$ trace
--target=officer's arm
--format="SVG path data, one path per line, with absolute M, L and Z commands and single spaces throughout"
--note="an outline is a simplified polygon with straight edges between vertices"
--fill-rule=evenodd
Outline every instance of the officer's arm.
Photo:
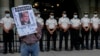
M 47 24 L 46 27 L 49 32 L 50 32 L 49 26 Z
M 81 24 L 83 29 L 86 30 L 86 27 L 83 26 L 83 23 Z
M 88 29 L 90 29 L 91 25 L 89 22 Z
M 54 32 L 57 28 L 57 24 L 54 29 L 51 31 Z
M 59 18 L 58 26 L 60 29 L 64 29 L 63 28 L 61 24 L 61 20 Z
M 65 33 L 70 27 L 70 24 L 68 24 L 67 28 L 64 29 Z
M 69 29 L 71 25 L 72 24 L 68 24 L 67 29 Z
M 44 20 L 42 20 L 42 29 L 44 26 Z
M 3 23 L 1 25 L 3 29 L 6 33 L 8 33 L 8 29 L 6 29 Z
M 10 28 L 9 29 L 9 30 L 13 29 L 14 25 L 15 24 L 11 24 Z
M 62 29 L 63 29 L 62 25 L 60 24 L 59 23 L 59 28 Z

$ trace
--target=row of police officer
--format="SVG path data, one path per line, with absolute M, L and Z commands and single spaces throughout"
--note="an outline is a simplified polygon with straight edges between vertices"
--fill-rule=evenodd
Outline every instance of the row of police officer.
M 91 31 L 91 38 L 90 49 L 93 49 L 94 41 L 95 39 L 96 49 L 100 48 L 98 46 L 99 29 L 100 25 L 100 20 L 96 11 L 91 19 L 88 17 L 88 13 L 87 12 L 83 14 L 85 15 L 80 19 L 78 17 L 77 13 L 75 13 L 73 14 L 73 18 L 70 20 L 67 16 L 66 11 L 63 11 L 61 19 L 60 17 L 57 24 L 57 21 L 54 17 L 54 13 L 50 13 L 49 17 L 46 21 L 45 26 L 46 24 L 47 35 L 46 40 L 47 38 L 47 51 L 51 50 L 50 49 L 50 40 L 52 37 L 53 43 L 53 50 L 56 50 L 56 46 L 57 32 L 56 32 L 58 28 L 59 30 L 59 36 L 60 34 L 59 39 L 59 50 L 62 50 L 62 42 L 64 38 L 65 44 L 65 50 L 68 50 L 68 44 L 69 34 L 71 38 L 70 37 L 71 41 L 70 39 L 70 45 L 71 45 L 70 49 L 73 50 L 74 47 L 77 51 L 78 50 L 80 49 L 80 45 L 81 43 L 81 48 L 83 49 L 87 48 L 85 49 L 89 49 L 89 41 L 90 29 Z M 37 21 L 43 25 L 44 27 L 44 20 L 40 17 L 40 13 L 37 13 Z M 43 51 L 43 35 L 40 41 L 40 50 Z

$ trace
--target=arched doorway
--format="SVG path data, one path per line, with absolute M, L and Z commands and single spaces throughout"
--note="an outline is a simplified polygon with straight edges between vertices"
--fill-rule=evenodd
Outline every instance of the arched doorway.
M 45 19 L 46 18 L 48 18 L 48 14 L 51 12 L 54 12 L 56 17 L 61 17 L 61 15 L 62 11 L 66 11 L 69 18 L 72 18 L 73 17 L 73 13 L 76 12 L 79 14 L 79 7 L 77 1 L 78 0 L 41 0 L 43 1 L 39 0 L 34 0 L 34 3 L 38 2 L 39 6 L 35 7 L 38 9 L 39 9 Z M 58 6 L 56 5 L 59 4 Z M 45 17 L 44 16 L 45 14 Z
M 78 1 L 76 0 L 63 0 L 59 9 L 59 10 L 62 14 L 62 11 L 66 11 L 69 18 L 72 18 L 73 17 L 73 13 L 76 12 L 79 14 L 78 8 L 76 2 Z M 55 11 L 57 11 L 56 9 Z

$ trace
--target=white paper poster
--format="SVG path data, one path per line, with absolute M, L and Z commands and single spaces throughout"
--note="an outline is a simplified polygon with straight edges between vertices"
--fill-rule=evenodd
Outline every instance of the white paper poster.
M 19 5 L 21 6 L 14 7 L 12 8 L 12 12 L 16 26 L 17 27 L 17 31 L 19 35 L 19 36 L 23 36 L 28 35 L 34 33 L 35 33 L 37 26 L 36 21 L 33 10 L 31 5 Z

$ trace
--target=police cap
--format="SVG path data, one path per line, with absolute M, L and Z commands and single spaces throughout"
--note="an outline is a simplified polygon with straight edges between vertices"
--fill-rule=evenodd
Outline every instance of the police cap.
M 66 14 L 66 11 L 63 11 L 62 14 Z
M 50 15 L 54 15 L 53 11 L 52 13 L 51 11 Z

